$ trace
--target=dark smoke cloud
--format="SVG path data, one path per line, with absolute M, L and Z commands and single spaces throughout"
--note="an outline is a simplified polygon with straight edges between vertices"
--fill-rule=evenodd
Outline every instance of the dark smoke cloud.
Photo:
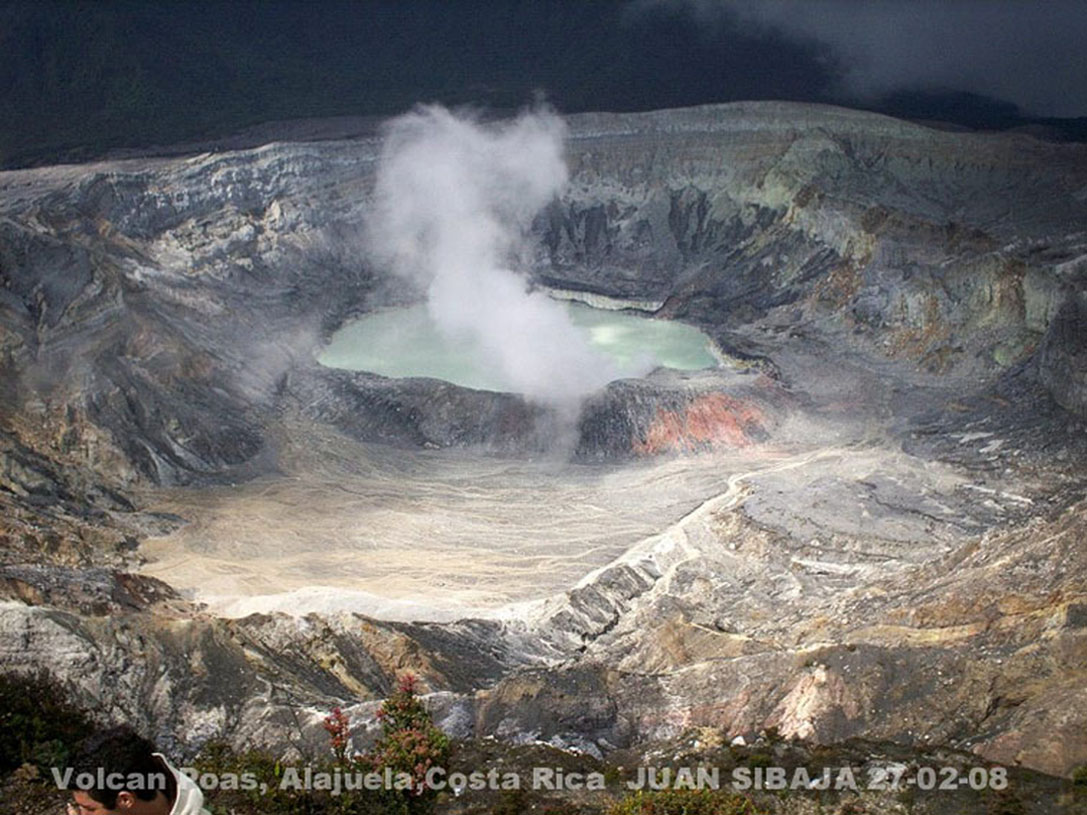
M 719 20 L 749 30 L 777 32 L 784 41 L 821 43 L 829 47 L 843 65 L 842 92 L 865 103 L 899 90 L 963 91 L 1013 102 L 1027 115 L 1068 117 L 1087 116 L 1087 6 L 1082 0 L 774 0 L 635 0 L 632 9 L 683 8 L 707 26 Z

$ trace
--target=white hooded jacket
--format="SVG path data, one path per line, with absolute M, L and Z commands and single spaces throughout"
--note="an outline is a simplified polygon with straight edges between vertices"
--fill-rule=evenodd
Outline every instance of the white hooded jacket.
M 195 782 L 176 768 L 160 753 L 152 754 L 160 760 L 175 777 L 177 784 L 177 793 L 170 815 L 211 815 L 203 806 L 204 798 L 203 793 Z

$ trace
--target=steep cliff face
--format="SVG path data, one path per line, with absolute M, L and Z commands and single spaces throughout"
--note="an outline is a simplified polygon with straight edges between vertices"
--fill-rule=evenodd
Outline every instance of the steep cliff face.
M 278 381 L 297 355 L 307 360 L 323 323 L 360 298 L 370 282 L 351 235 L 336 235 L 345 210 L 357 205 L 363 193 L 327 189 L 340 164 L 367 165 L 367 158 L 302 147 L 270 147 L 244 155 L 208 156 L 171 162 L 134 162 L 7 174 L 4 183 L 5 218 L 0 263 L 4 281 L 4 397 L 12 415 L 61 406 L 89 427 L 100 428 L 131 467 L 125 476 L 172 482 L 228 472 L 253 459 L 262 448 L 261 415 L 273 402 Z
M 320 368 L 312 352 L 346 317 L 420 294 L 370 265 L 362 238 L 378 145 L 373 140 L 272 145 L 233 153 L 0 173 L 0 590 L 1 668 L 50 667 L 85 699 L 142 722 L 161 736 L 198 741 L 213 734 L 283 745 L 298 732 L 320 736 L 317 711 L 339 700 L 368 706 L 403 668 L 421 672 L 452 731 L 550 740 L 591 750 L 704 725 L 747 734 L 765 727 L 826 741 L 858 735 L 916 743 L 953 742 L 994 758 L 1063 773 L 1085 760 L 1083 619 L 1087 573 L 1080 554 L 1087 362 L 1084 344 L 1087 150 L 1013 135 L 950 134 L 843 109 L 764 103 L 646 114 L 573 116 L 568 147 L 571 187 L 532 224 L 530 282 L 605 305 L 631 302 L 705 329 L 726 364 L 718 370 L 616 382 L 569 414 L 510 395 Z M 330 613 L 219 619 L 157 581 L 135 576 L 142 540 L 174 531 L 187 519 L 146 509 L 150 487 L 201 485 L 214 504 L 232 482 L 286 472 L 316 514 L 326 485 L 292 473 L 282 451 L 306 449 L 317 436 L 411 448 L 479 448 L 492 455 L 539 456 L 558 438 L 584 465 L 728 454 L 710 495 L 563 593 L 494 621 L 410 625 Z M 397 495 L 395 482 L 370 481 L 382 495 Z
M 1073 259 L 1082 253 L 1087 197 L 1083 149 L 1048 146 L 1023 136 L 945 134 L 890 119 L 827 108 L 757 104 L 638 118 L 590 116 L 576 118 L 570 152 L 575 177 L 569 194 L 538 219 L 540 274 L 560 285 L 667 300 L 666 313 L 712 326 L 746 324 L 783 304 L 809 302 L 830 313 L 829 318 L 884 345 L 886 351 L 942 369 L 962 363 L 1002 367 L 1029 354 L 1068 293 L 1082 285 L 1082 271 Z
M 873 352 L 920 361 L 937 371 L 957 367 L 990 375 L 1029 356 L 1080 279 L 1087 182 L 1083 147 L 1044 144 L 1026 137 L 946 134 L 868 114 L 819 107 L 744 104 L 633 116 L 584 115 L 571 120 L 569 192 L 537 219 L 535 276 L 540 282 L 606 296 L 665 302 L 662 314 L 697 323 L 718 335 L 794 303 L 819 329 L 845 332 Z M 138 474 L 167 483 L 226 472 L 252 461 L 263 447 L 264 410 L 283 393 L 283 374 L 295 366 L 312 371 L 311 349 L 329 327 L 372 302 L 413 295 L 369 269 L 361 233 L 377 144 L 366 141 L 272 146 L 238 153 L 13 172 L 1 180 L 0 271 L 3 275 L 0 356 L 11 414 L 56 402 L 102 430 Z M 1062 365 L 1078 365 L 1063 334 L 1047 344 L 1042 379 L 1051 388 L 1069 380 Z M 490 432 L 482 428 L 434 443 L 477 443 Z M 373 435 L 419 441 L 391 429 Z

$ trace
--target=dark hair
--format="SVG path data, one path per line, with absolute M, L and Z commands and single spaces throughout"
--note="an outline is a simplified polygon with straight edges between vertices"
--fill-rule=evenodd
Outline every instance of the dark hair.
M 68 788 L 84 790 L 93 799 L 109 809 L 115 808 L 120 791 L 129 791 L 139 799 L 149 801 L 154 799 L 158 791 L 162 791 L 171 802 L 176 798 L 177 781 L 170 769 L 153 755 L 155 748 L 151 742 L 143 738 L 130 727 L 124 725 L 97 731 L 85 739 L 72 763 L 73 772 L 69 778 Z M 119 774 L 124 782 L 119 785 L 106 784 L 102 789 L 100 782 L 113 774 Z M 95 784 L 90 787 L 85 786 L 87 773 L 95 778 Z

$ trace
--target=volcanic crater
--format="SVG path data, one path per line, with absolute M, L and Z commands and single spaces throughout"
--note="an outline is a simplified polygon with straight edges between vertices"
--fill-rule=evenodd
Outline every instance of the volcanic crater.
M 713 360 L 614 378 L 570 407 L 495 388 L 321 364 L 345 325 L 422 302 L 421 287 L 377 263 L 365 238 L 383 146 L 380 134 L 343 141 L 279 143 L 237 151 L 0 172 L 0 589 L 0 666 L 51 671 L 95 709 L 120 710 L 165 744 L 189 750 L 214 737 L 244 746 L 322 740 L 320 712 L 337 703 L 364 720 L 405 668 L 419 674 L 441 725 L 454 735 L 545 741 L 598 754 L 705 726 L 747 736 L 766 729 L 827 744 L 854 737 L 968 749 L 986 758 L 1062 775 L 1087 762 L 1087 523 L 1085 511 L 1087 148 L 1015 134 L 949 133 L 869 113 L 805 104 L 743 103 L 650 113 L 571 115 L 564 143 L 570 182 L 525 225 L 523 286 L 609 314 L 628 309 L 709 337 Z

